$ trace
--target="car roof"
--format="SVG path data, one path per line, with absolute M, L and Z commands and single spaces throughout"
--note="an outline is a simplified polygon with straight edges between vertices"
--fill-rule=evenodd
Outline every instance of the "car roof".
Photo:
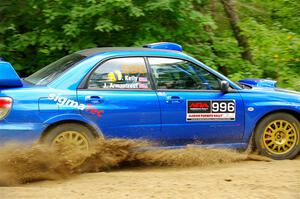
M 136 51 L 143 52 L 170 52 L 175 53 L 182 54 L 181 52 L 173 50 L 157 49 L 145 48 L 127 47 L 102 47 L 100 48 L 94 48 L 83 50 L 77 52 L 75 53 L 80 54 L 84 56 L 89 57 L 97 54 L 109 52 L 138 52 Z

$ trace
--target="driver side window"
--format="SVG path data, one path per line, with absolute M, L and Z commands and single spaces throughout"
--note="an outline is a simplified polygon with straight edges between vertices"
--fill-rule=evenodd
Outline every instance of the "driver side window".
M 175 89 L 198 90 L 220 90 L 220 80 L 214 75 L 199 66 L 187 61 L 178 59 L 170 58 L 148 58 L 151 70 L 154 77 L 154 81 L 158 89 Z

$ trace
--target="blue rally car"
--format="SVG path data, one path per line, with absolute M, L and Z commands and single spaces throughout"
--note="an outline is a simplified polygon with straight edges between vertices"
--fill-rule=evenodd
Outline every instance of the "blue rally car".
M 177 44 L 164 42 L 146 45 L 142 48 L 96 48 L 80 51 L 62 58 L 38 71 L 27 78 L 20 79 L 9 62 L 0 61 L 0 139 L 2 143 L 11 140 L 31 141 L 36 140 L 51 146 L 61 143 L 67 142 L 83 150 L 88 150 L 92 143 L 97 137 L 110 138 L 121 138 L 146 139 L 160 143 L 161 147 L 171 148 L 182 147 L 190 144 L 220 147 L 240 148 L 245 149 L 253 139 L 253 143 L 260 153 L 275 159 L 289 159 L 295 157 L 300 149 L 300 93 L 276 88 L 276 81 L 260 79 L 248 79 L 235 83 L 193 58 L 181 52 L 182 48 Z

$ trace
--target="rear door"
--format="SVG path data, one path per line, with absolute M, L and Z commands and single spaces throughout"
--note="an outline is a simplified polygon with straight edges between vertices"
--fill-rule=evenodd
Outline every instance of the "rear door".
M 154 139 L 158 137 L 161 129 L 160 108 L 156 92 L 151 89 L 151 85 L 149 80 L 147 68 L 143 57 L 129 57 L 125 58 L 115 58 L 108 60 L 95 69 L 89 78 L 86 88 L 78 90 L 78 99 L 82 104 L 87 105 L 85 109 L 81 111 L 81 114 L 88 119 L 94 121 L 100 128 L 106 137 L 137 138 Z
M 162 134 L 165 138 L 167 145 L 203 144 L 234 143 L 239 143 L 242 139 L 244 128 L 244 107 L 242 99 L 239 93 L 235 91 L 230 92 L 225 94 L 220 91 L 220 79 L 208 71 L 197 65 L 188 61 L 178 59 L 149 57 L 148 60 L 151 71 L 161 106 Z

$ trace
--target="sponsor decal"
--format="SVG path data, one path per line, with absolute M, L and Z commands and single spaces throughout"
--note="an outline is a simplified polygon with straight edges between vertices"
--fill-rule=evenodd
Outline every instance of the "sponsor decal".
M 84 111 L 91 114 L 96 116 L 100 118 L 104 112 L 104 110 L 99 110 L 94 106 L 91 104 L 86 104 L 88 105 L 77 103 L 79 102 L 54 94 L 49 94 L 48 97 L 48 99 L 53 100 L 57 105 L 61 107 L 64 106 L 69 107 L 83 111 Z
M 131 75 L 132 76 L 125 75 L 125 81 L 128 82 L 138 82 L 138 77 Z
M 123 79 L 122 74 L 116 81 L 108 82 L 108 83 L 106 82 L 103 84 L 103 88 L 112 89 L 148 89 L 148 78 L 146 77 L 138 77 L 134 75 L 125 75 Z M 109 75 L 109 80 L 114 79 L 115 75 Z M 114 74 L 115 74 L 119 73 L 115 71 Z
M 139 84 L 139 89 L 148 89 L 148 84 L 140 83 Z
M 235 121 L 236 113 L 236 109 L 235 100 L 193 100 L 191 101 L 187 101 L 187 107 L 186 120 L 189 121 Z
M 127 74 L 143 74 L 147 73 L 147 70 L 145 66 L 143 65 L 136 65 L 132 64 L 130 65 L 124 64 L 124 66 L 123 64 L 121 68 L 122 72 L 122 73 Z
M 108 83 L 104 83 L 103 88 L 114 89 L 134 89 L 139 88 L 139 83 L 128 83 L 122 84 Z
M 148 81 L 147 77 L 139 77 L 139 82 L 143 82 L 144 83 L 148 82 Z
M 115 70 L 111 72 L 109 72 L 107 76 L 108 82 L 104 82 L 103 84 L 103 88 L 110 89 L 148 89 L 149 87 L 148 83 L 148 79 L 149 78 L 145 77 L 147 72 L 146 67 L 141 65 L 122 65 L 122 66 L 121 70 Z
M 126 83 L 122 84 L 108 83 L 104 83 L 103 88 L 110 89 L 139 89 L 137 88 L 142 89 L 148 89 L 148 84 L 140 83 Z

